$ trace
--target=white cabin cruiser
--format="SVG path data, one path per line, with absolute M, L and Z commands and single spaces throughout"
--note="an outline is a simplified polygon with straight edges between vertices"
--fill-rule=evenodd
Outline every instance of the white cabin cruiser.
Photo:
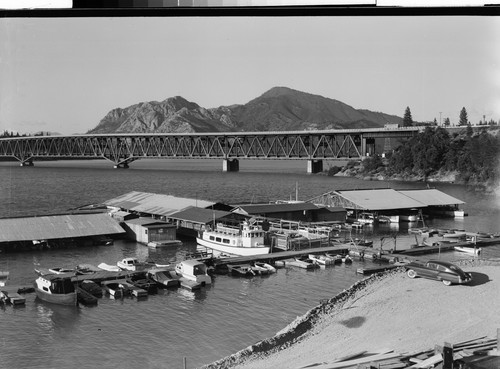
M 266 254 L 270 253 L 270 247 L 264 244 L 264 237 L 265 233 L 261 226 L 257 225 L 252 225 L 245 221 L 240 227 L 232 227 L 220 224 L 217 225 L 215 230 L 204 230 L 197 238 L 197 244 L 213 250 L 215 253 L 242 256 L 246 256 Z

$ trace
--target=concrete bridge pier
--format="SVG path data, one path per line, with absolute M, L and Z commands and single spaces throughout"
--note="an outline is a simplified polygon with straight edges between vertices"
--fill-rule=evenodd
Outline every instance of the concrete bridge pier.
M 239 170 L 239 160 L 237 159 L 223 159 L 223 172 L 238 172 Z
M 34 164 L 32 160 L 28 160 L 26 161 L 22 161 L 20 164 L 21 167 L 26 166 L 34 166 Z
M 126 161 L 125 163 L 121 163 L 115 164 L 113 168 L 116 169 L 122 168 L 123 169 L 128 169 L 129 167 L 128 163 Z
M 323 171 L 323 160 L 308 160 L 307 163 L 307 173 L 314 174 L 314 173 L 318 173 Z

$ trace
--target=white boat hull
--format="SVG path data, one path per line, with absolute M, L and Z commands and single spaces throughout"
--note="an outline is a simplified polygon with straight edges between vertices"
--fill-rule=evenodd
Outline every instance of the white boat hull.
M 56 294 L 48 293 L 36 287 L 35 290 L 37 297 L 44 301 L 56 304 L 73 306 L 77 306 L 77 293 L 75 292 L 70 293 L 66 294 Z
M 248 256 L 268 254 L 271 248 L 267 246 L 251 247 L 243 247 L 223 245 L 205 240 L 198 237 L 197 240 L 198 245 L 200 245 L 213 250 L 219 253 L 232 255 L 243 256 Z
M 469 254 L 478 256 L 481 252 L 481 248 L 467 247 L 459 247 L 457 246 L 453 248 L 457 251 L 467 253 Z

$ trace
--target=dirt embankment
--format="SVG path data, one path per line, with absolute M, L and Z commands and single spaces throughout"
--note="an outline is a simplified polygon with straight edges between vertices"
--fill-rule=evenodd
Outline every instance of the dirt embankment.
M 340 357 L 363 351 L 393 350 L 402 353 L 431 349 L 437 344 L 441 345 L 445 342 L 455 343 L 484 336 L 495 337 L 500 324 L 500 260 L 457 261 L 464 270 L 472 273 L 474 279 L 471 284 L 446 286 L 439 282 L 421 278 L 409 279 L 402 269 L 374 275 L 361 281 L 324 303 L 314 308 L 269 339 L 262 341 L 235 354 L 203 367 L 204 369 L 227 368 L 261 369 L 274 368 L 298 368 L 317 363 L 332 361 Z

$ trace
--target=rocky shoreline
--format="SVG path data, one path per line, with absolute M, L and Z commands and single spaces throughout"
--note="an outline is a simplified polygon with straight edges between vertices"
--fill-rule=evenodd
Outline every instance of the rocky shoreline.
M 380 171 L 365 173 L 360 166 L 349 168 L 344 168 L 334 175 L 338 177 L 352 177 L 368 181 L 387 181 L 410 182 L 437 183 L 449 183 L 467 186 L 475 191 L 484 193 L 500 195 L 500 184 L 491 184 L 467 182 L 460 178 L 460 174 L 456 171 L 440 171 L 427 176 L 422 174 L 418 175 L 413 174 L 403 173 L 388 175 L 384 170 Z
M 323 360 L 332 360 L 336 357 L 351 354 L 354 350 L 380 348 L 384 343 L 391 348 L 411 351 L 428 347 L 433 348 L 435 344 L 442 344 L 441 339 L 455 340 L 474 338 L 468 335 L 489 335 L 488 329 L 500 327 L 500 319 L 496 313 L 500 306 L 500 259 L 477 260 L 465 259 L 454 262 L 468 271 L 472 269 L 476 280 L 472 286 L 455 286 L 447 287 L 435 281 L 423 279 L 410 280 L 406 276 L 403 268 L 375 274 L 357 282 L 345 290 L 299 317 L 273 337 L 261 341 L 234 354 L 202 367 L 202 369 L 228 368 L 238 368 L 253 369 L 271 367 L 290 367 L 282 363 L 294 363 L 295 368 Z M 460 307 L 455 316 L 452 310 L 443 309 L 433 298 L 444 298 L 453 306 L 463 299 L 465 305 Z M 488 297 L 494 302 L 488 310 L 476 303 L 479 299 Z M 470 288 L 478 296 L 464 296 L 465 289 Z M 485 317 L 492 317 L 484 322 Z M 389 320 L 391 325 L 386 327 Z

